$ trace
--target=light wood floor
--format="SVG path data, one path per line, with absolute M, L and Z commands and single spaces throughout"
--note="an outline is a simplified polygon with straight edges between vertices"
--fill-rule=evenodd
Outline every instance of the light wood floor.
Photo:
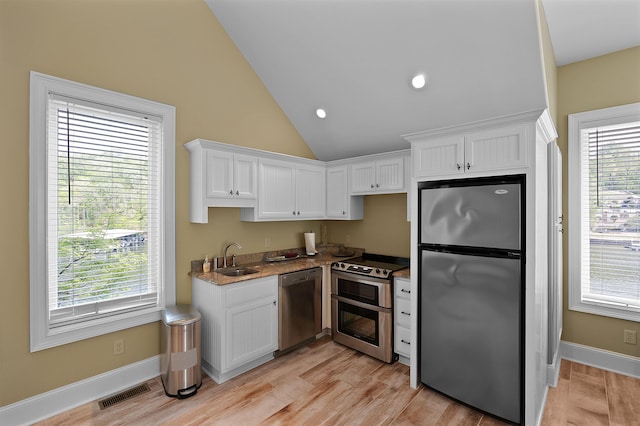
M 203 384 L 196 395 L 184 400 L 166 397 L 159 377 L 149 382 L 151 391 L 101 411 L 95 401 L 46 420 L 40 425 L 200 425 L 204 424 L 239 425 L 319 425 L 500 425 L 504 423 L 462 405 L 426 388 L 413 389 L 409 387 L 409 368 L 399 363 L 386 364 L 337 344 L 326 337 L 220 385 L 203 374 Z M 559 386 L 551 390 L 543 425 L 637 425 L 640 418 L 640 381 L 616 374 L 574 363 L 563 361 Z

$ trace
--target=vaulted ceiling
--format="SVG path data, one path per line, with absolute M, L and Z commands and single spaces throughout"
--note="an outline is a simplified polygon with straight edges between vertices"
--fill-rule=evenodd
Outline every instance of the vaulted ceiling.
M 403 135 L 547 108 L 536 11 L 536 0 L 205 0 L 219 21 L 318 159 L 324 161 L 409 148 Z M 417 73 L 425 73 L 428 81 L 424 89 L 411 88 L 410 80 Z M 316 108 L 326 109 L 326 119 L 317 118 Z

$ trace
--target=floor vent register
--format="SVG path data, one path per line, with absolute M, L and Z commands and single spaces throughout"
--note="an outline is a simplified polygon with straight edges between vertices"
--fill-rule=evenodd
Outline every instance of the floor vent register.
M 150 391 L 150 386 L 146 383 L 139 385 L 98 401 L 99 406 L 101 410 L 105 409 L 116 404 L 127 400 L 139 395 Z

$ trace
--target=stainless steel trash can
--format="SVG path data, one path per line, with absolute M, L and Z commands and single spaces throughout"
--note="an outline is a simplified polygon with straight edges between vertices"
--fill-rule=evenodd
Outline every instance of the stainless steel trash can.
M 161 356 L 160 363 L 161 377 L 165 392 L 169 396 L 181 399 L 189 397 L 195 394 L 202 384 L 201 367 L 201 314 L 190 305 L 178 305 L 168 307 L 162 312 L 163 328 L 161 335 Z

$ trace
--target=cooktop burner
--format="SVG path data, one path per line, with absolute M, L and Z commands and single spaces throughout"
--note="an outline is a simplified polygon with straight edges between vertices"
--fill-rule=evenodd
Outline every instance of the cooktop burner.
M 363 253 L 363 256 L 332 263 L 332 270 L 343 271 L 380 278 L 391 278 L 392 272 L 409 267 L 409 259 L 405 258 L 382 255 Z

